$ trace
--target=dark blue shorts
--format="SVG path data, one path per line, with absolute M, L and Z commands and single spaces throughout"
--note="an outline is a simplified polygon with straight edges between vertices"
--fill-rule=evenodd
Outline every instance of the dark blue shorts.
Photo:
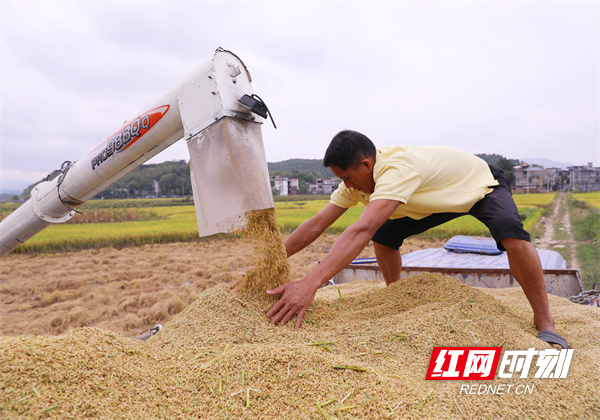
M 388 219 L 373 236 L 372 241 L 398 250 L 405 239 L 411 236 L 424 232 L 429 229 L 461 216 L 470 215 L 478 219 L 488 227 L 500 250 L 506 251 L 500 242 L 506 238 L 515 238 L 530 241 L 530 235 L 524 228 L 519 216 L 517 208 L 512 196 L 510 185 L 503 172 L 492 166 L 489 167 L 495 179 L 499 182 L 498 186 L 492 187 L 493 191 L 487 194 L 466 213 L 436 213 L 419 220 L 412 219 L 408 217 L 396 219 Z

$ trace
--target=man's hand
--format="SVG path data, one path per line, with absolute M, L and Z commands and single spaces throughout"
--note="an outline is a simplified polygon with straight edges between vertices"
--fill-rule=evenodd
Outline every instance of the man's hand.
M 267 312 L 266 316 L 270 319 L 273 324 L 284 325 L 297 313 L 297 319 L 295 327 L 298 330 L 301 326 L 303 317 L 306 311 L 314 299 L 318 286 L 313 284 L 305 278 L 299 280 L 287 283 L 272 290 L 265 292 L 270 295 L 274 295 L 283 294 L 280 300 Z
M 392 214 L 401 203 L 397 201 L 380 199 L 370 202 L 362 213 L 358 221 L 353 224 L 342 233 L 326 257 L 303 279 L 285 284 L 275 289 L 266 292 L 270 295 L 283 294 L 282 298 L 267 312 L 267 318 L 271 318 L 272 323 L 282 325 L 286 324 L 297 313 L 296 330 L 301 327 L 302 319 L 308 307 L 312 302 L 318 288 L 332 278 L 355 259 L 367 244 L 377 230 Z M 330 203 L 328 212 L 334 215 L 331 220 L 337 219 L 345 210 Z M 290 256 L 294 253 L 289 251 L 294 247 L 286 247 Z

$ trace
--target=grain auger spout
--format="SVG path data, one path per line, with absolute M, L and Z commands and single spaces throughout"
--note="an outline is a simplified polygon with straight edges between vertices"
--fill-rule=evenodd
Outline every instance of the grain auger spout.
M 193 192 L 200 236 L 236 230 L 245 223 L 244 212 L 274 207 L 261 132 L 262 118 L 268 118 L 268 109 L 252 92 L 250 75 L 241 60 L 231 52 L 218 48 L 211 59 L 197 67 L 155 101 L 149 104 L 101 143 L 75 163 L 65 162 L 58 177 L 34 186 L 30 199 L 0 223 L 0 257 L 6 254 L 50 225 L 67 221 L 75 214 L 75 209 L 163 150 L 183 138 L 188 144 Z

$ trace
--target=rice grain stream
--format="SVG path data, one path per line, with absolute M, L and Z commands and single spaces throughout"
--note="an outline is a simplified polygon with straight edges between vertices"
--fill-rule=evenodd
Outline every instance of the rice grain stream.
M 238 287 L 242 295 L 262 296 L 267 301 L 273 301 L 264 292 L 277 287 L 290 280 L 290 269 L 285 248 L 283 244 L 283 238 L 277 222 L 274 208 L 250 211 L 246 213 L 247 224 L 240 233 L 250 240 L 254 247 L 256 260 L 253 268 L 245 274 Z

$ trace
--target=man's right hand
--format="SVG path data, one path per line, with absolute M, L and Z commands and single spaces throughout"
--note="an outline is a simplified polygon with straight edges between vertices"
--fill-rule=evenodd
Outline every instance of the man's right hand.
M 280 325 L 285 325 L 295 314 L 297 317 L 295 328 L 298 329 L 301 327 L 304 314 L 313 301 L 319 285 L 315 285 L 305 278 L 299 280 L 287 283 L 272 290 L 267 291 L 266 294 L 273 295 L 283 294 L 280 300 L 267 312 L 266 317 L 270 319 L 273 324 Z

